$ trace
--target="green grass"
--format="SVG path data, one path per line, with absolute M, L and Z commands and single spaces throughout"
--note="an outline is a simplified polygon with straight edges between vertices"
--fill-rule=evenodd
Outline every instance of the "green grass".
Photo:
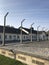
M 24 64 L 16 60 L 6 57 L 2 55 L 0 55 L 0 65 L 27 65 L 25 64 Z

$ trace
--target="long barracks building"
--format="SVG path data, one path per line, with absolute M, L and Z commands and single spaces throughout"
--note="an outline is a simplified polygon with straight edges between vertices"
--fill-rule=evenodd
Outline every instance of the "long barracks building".
M 31 41 L 31 31 L 30 33 L 31 29 L 26 28 L 22 27 L 23 28 L 21 29 L 21 27 L 17 28 L 12 27 L 8 26 L 6 26 L 5 29 L 5 41 L 6 43 L 13 42 L 20 42 L 21 40 L 21 30 L 22 30 L 22 41 Z M 43 31 L 38 31 L 38 38 L 39 40 L 43 40 L 48 39 L 46 37 L 46 33 Z M 32 41 L 36 41 L 37 39 L 37 31 L 32 28 Z M 0 26 L 0 43 L 2 43 L 3 39 L 3 35 L 4 37 L 3 32 L 3 26 Z

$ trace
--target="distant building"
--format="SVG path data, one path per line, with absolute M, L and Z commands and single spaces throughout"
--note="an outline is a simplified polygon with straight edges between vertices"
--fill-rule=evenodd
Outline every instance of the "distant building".
M 47 40 L 47 36 L 45 35 L 47 35 L 45 31 L 38 31 L 39 39 L 40 40 Z
M 5 29 L 5 42 L 9 43 L 10 42 L 20 42 L 21 38 L 21 29 L 22 31 L 22 41 L 30 41 L 31 39 L 31 29 L 25 28 L 23 26 L 22 30 L 21 27 L 17 28 L 12 27 L 8 26 L 6 26 Z M 43 32 L 39 31 L 38 36 L 39 40 L 43 40 L 47 37 L 44 36 L 46 36 L 45 32 Z M 32 41 L 36 41 L 37 39 L 37 31 L 32 28 Z M 3 39 L 3 26 L 0 26 L 0 43 L 2 43 Z
M 49 41 L 49 31 L 47 31 L 47 38 Z

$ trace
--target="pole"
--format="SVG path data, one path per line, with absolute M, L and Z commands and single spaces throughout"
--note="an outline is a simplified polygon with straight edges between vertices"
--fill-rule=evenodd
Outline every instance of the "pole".
M 24 18 L 21 22 L 21 44 L 22 42 L 22 24 L 25 20 Z
M 32 23 L 31 26 L 31 32 L 30 30 L 31 34 L 31 43 L 32 41 L 32 25 L 35 23 Z
M 3 46 L 5 46 L 5 28 L 6 22 L 6 18 L 9 12 L 8 11 L 4 17 L 4 21 L 3 32 Z
M 43 34 L 44 30 L 45 27 L 42 28 L 42 32 Z M 44 38 L 44 36 L 42 40 L 46 39 Z
M 40 24 L 37 28 L 37 41 L 39 41 L 39 35 L 38 30 L 40 26 Z
M 49 28 L 45 29 L 46 34 L 47 34 L 48 29 Z M 48 41 L 48 35 L 46 35 L 46 41 L 47 39 Z

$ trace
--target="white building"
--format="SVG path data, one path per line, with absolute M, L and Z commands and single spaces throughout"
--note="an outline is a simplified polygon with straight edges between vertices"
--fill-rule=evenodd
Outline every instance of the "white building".
M 47 40 L 46 32 L 44 31 L 40 31 L 38 32 L 39 38 L 39 40 Z
M 49 41 L 49 31 L 47 31 L 47 38 Z
M 13 42 L 20 42 L 21 38 L 21 27 L 17 28 L 6 26 L 5 29 L 5 41 L 6 43 Z M 31 39 L 31 31 L 30 33 L 31 29 L 25 28 L 23 26 L 22 31 L 22 41 L 30 41 Z M 39 40 L 43 40 L 47 37 L 44 36 L 46 36 L 45 32 L 40 33 L 42 32 L 40 30 L 38 34 L 38 38 Z M 37 31 L 32 28 L 32 41 L 36 41 L 37 39 Z M 3 26 L 0 26 L 0 43 L 2 43 L 3 39 Z

